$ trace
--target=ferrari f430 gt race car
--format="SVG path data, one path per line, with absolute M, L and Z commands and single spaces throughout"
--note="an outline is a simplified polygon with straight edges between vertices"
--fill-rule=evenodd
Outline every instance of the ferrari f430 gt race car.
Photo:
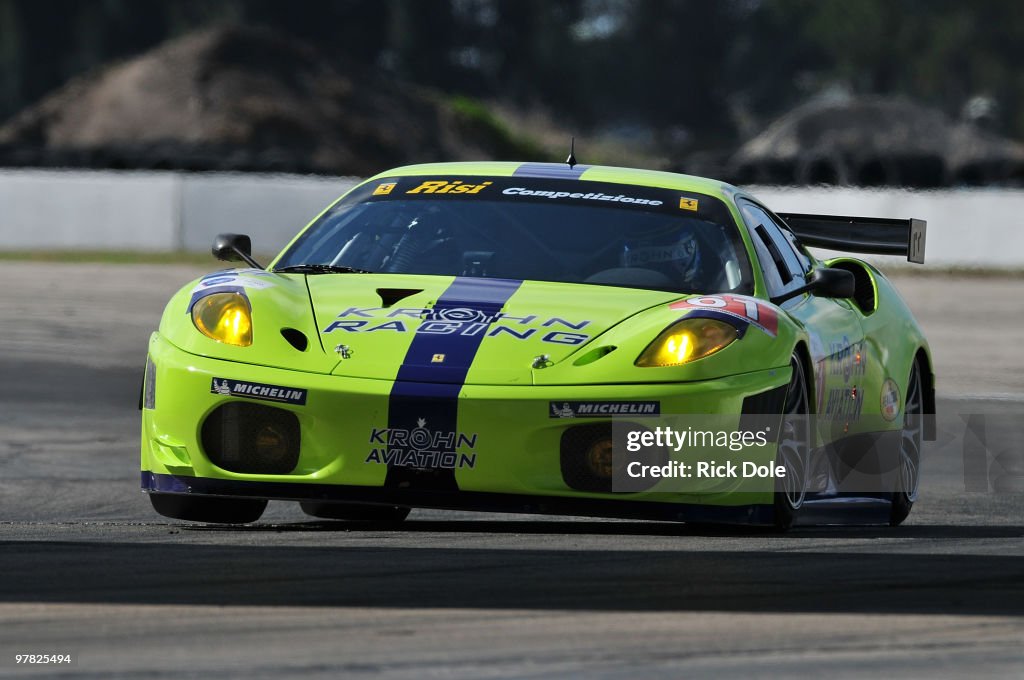
M 455 163 L 402 167 L 366 180 L 324 211 L 265 269 L 252 258 L 249 237 L 223 233 L 213 246 L 216 257 L 248 266 L 217 271 L 187 285 L 171 299 L 150 342 L 142 395 L 141 483 L 157 512 L 172 518 L 210 522 L 255 522 L 271 499 L 298 501 L 305 512 L 319 518 L 398 521 L 416 507 L 790 526 L 798 522 L 901 523 L 918 493 L 921 441 L 932 436 L 927 417 L 934 409 L 934 377 L 927 341 L 893 285 L 873 265 L 846 256 L 820 261 L 806 247 L 923 258 L 925 229 L 923 221 L 774 213 L 750 194 L 722 182 L 670 173 L 571 164 Z

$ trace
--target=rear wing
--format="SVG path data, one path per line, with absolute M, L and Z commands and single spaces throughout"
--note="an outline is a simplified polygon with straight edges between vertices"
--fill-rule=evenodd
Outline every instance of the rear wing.
M 778 213 L 803 245 L 861 253 L 887 255 L 906 255 L 908 262 L 924 264 L 926 233 L 926 221 L 918 219 L 897 219 L 782 213 Z

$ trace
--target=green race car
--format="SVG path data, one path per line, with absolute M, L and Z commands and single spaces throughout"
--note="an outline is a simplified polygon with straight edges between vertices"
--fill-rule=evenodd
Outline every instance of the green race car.
M 220 270 L 189 284 L 171 299 L 150 342 L 142 396 L 141 484 L 159 513 L 175 519 L 228 523 L 256 521 L 270 499 L 298 501 L 305 512 L 318 518 L 397 521 L 418 507 L 755 524 L 787 528 L 794 523 L 900 523 L 918 495 L 921 440 L 931 437 L 935 382 L 927 341 L 893 285 L 872 265 L 846 256 L 819 262 L 805 246 L 923 258 L 925 224 L 914 220 L 774 214 L 748 193 L 722 182 L 670 173 L 572 164 L 450 163 L 399 168 L 364 181 L 323 212 L 265 269 L 252 259 L 248 237 L 224 233 L 213 246 L 219 259 L 245 261 L 250 268 Z

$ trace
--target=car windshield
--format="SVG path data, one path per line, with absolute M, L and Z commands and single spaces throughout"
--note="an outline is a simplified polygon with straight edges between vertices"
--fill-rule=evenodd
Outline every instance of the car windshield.
M 439 178 L 413 177 L 392 178 L 365 184 L 328 210 L 287 249 L 275 264 L 275 269 L 320 273 L 368 272 L 505 278 L 609 285 L 680 292 L 751 292 L 753 288 L 749 265 L 739 233 L 723 201 L 707 195 L 630 185 L 537 178 L 472 176 Z

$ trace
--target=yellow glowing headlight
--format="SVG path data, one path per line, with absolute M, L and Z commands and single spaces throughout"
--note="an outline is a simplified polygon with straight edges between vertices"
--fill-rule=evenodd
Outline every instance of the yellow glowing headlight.
M 238 293 L 215 293 L 202 298 L 195 303 L 192 310 L 193 323 L 200 332 L 217 341 L 238 346 L 248 346 L 252 344 L 252 331 L 251 308 L 247 299 Z
M 715 353 L 727 346 L 738 338 L 738 332 L 732 325 L 713 319 L 699 318 L 681 320 L 664 331 L 641 353 L 634 365 L 641 367 L 659 367 L 679 365 L 694 361 Z

